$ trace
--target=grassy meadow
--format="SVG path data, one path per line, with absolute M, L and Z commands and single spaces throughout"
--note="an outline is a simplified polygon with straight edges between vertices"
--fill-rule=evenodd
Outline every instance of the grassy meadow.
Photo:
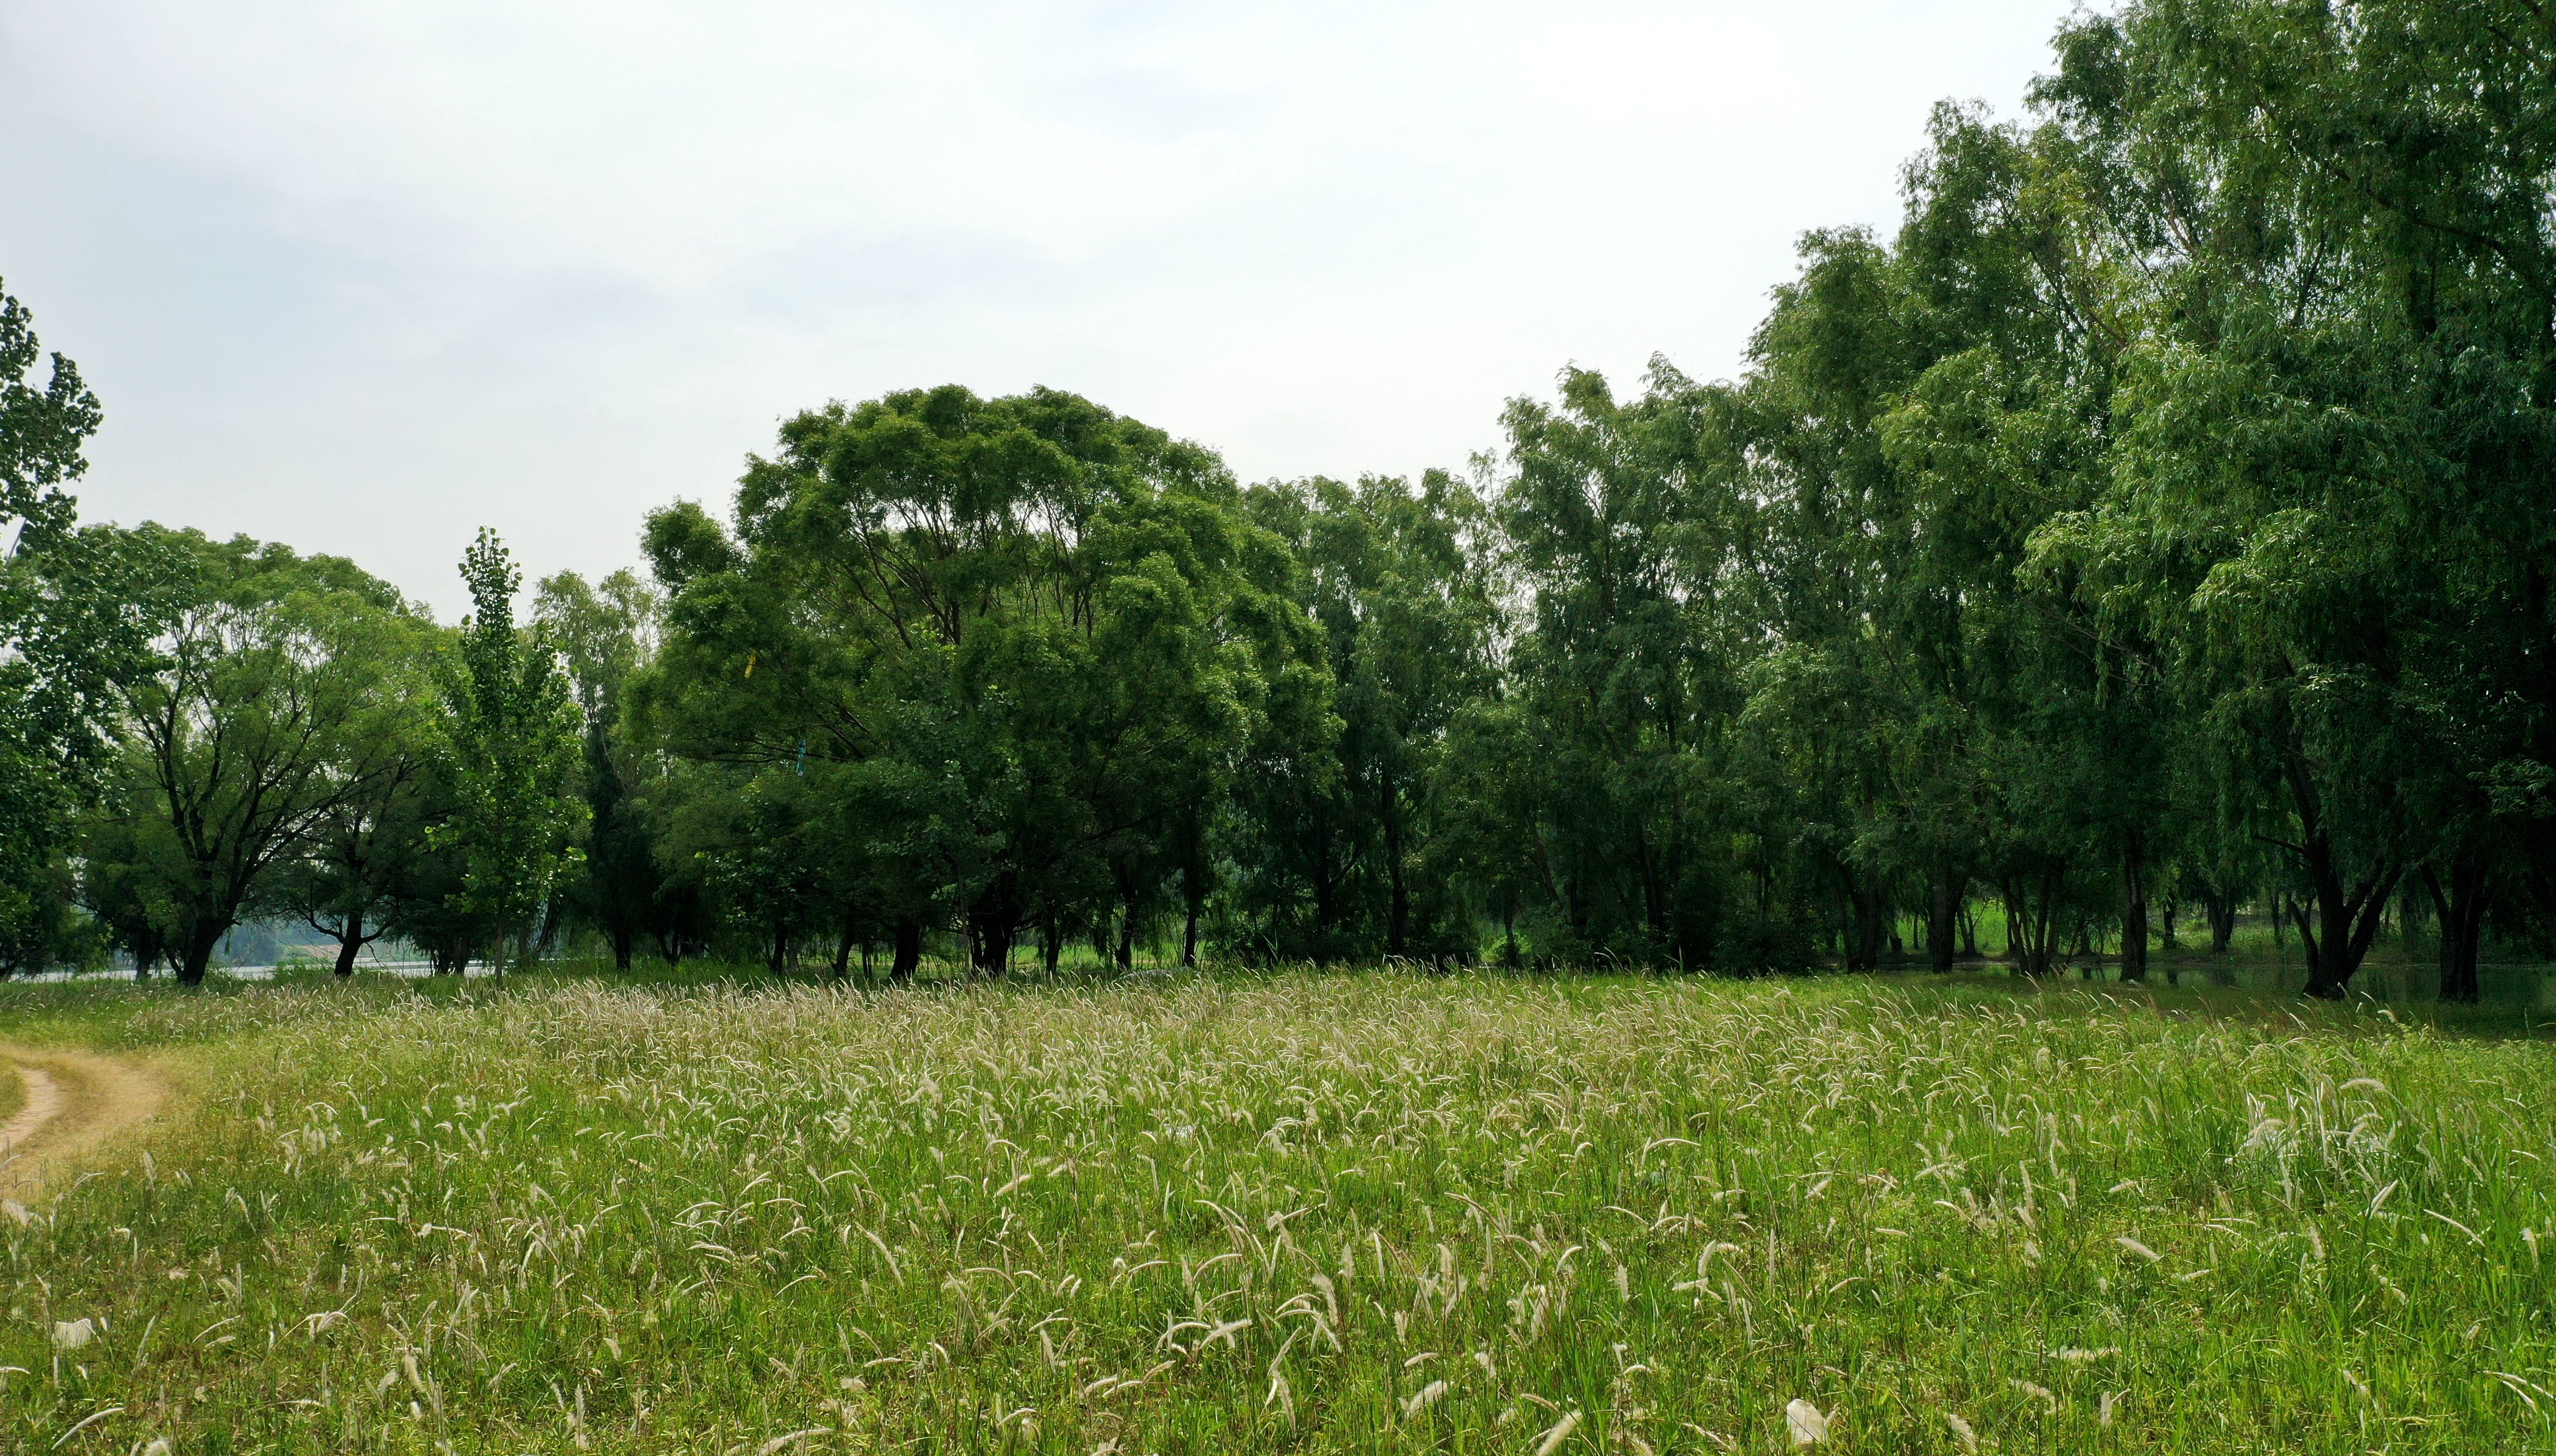
M 1826 1424 L 1817 1449 L 1871 1452 L 2467 1452 L 2555 1448 L 2556 1051 L 2545 1043 L 2220 991 L 2018 990 L 1999 977 L 1807 980 L 1435 978 L 1367 972 L 852 993 L 805 987 L 529 976 L 507 986 L 275 984 L 187 996 L 108 985 L 10 988 L 0 1038 L 87 1046 L 168 1069 L 186 1109 L 0 1225 L 7 1253 L 0 1450 L 103 1453 L 1026 1451 L 1786 1452 Z

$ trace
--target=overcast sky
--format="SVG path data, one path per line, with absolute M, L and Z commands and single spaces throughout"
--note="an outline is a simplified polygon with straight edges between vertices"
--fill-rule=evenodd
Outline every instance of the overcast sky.
M 1063 387 L 1218 449 L 1243 478 L 1417 472 L 1495 445 L 1502 401 L 1546 392 L 1566 362 L 1602 368 L 1629 390 L 1654 352 L 1705 378 L 1729 375 L 1805 228 L 1894 222 L 1899 173 L 1935 100 L 1974 97 L 2012 115 L 2069 5 L 2043 0 L 1467 4 L 882 4 L 314 0 L 87 0 L 0 6 L 0 276 L 89 379 L 107 412 L 81 494 L 88 518 L 161 521 L 348 554 L 450 617 L 462 601 L 453 565 L 477 526 L 496 526 L 533 573 L 631 564 L 643 513 L 680 495 L 724 506 L 741 463 L 796 409 L 954 380 L 985 393 Z

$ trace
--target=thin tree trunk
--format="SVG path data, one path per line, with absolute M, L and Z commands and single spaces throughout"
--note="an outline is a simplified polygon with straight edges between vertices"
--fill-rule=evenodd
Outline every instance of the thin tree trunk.
M 1183 865 L 1183 885 L 1185 915 L 1182 960 L 1183 968 L 1195 969 L 1198 963 L 1199 927 L 1208 888 L 1203 846 L 1200 842 L 1200 835 L 1194 817 Z M 1399 875 L 1397 870 L 1395 881 L 1398 893 Z
M 2123 865 L 2124 893 L 2119 979 L 2127 985 L 2145 982 L 2148 960 L 2148 903 L 2142 840 L 2134 830 L 2126 842 Z
M 1398 959 L 1407 953 L 1410 907 L 1409 893 L 1403 860 L 1402 825 L 1396 809 L 1397 796 L 1389 772 L 1382 779 L 1380 813 L 1388 892 L 1387 955 Z
M 2004 945 L 2002 953 L 2010 968 L 2019 974 L 2023 971 L 2024 960 L 2020 952 L 2019 932 L 2024 923 L 2025 910 L 2022 894 L 2017 886 L 2011 883 L 2003 883 L 2000 888 L 2004 910 Z

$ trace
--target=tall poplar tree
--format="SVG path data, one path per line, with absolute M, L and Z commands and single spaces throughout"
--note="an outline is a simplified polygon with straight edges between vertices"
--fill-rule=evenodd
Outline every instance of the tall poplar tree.
M 581 723 L 566 672 L 546 635 L 518 630 L 513 613 L 522 575 L 493 532 L 483 528 L 460 565 L 474 606 L 444 668 L 442 726 L 456 812 L 439 832 L 459 854 L 463 869 L 457 898 L 464 909 L 487 918 L 498 936 L 490 959 L 499 977 L 505 971 L 507 938 L 516 940 L 518 965 L 532 960 L 540 917 L 579 858 L 575 840 L 584 812 L 573 789 Z

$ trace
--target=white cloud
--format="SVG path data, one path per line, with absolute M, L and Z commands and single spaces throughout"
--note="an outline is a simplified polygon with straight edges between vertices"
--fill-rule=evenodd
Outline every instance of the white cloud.
M 1935 98 L 1981 95 L 2011 110 L 2064 7 L 2056 3 L 1468 5 L 265 3 L 92 0 L 0 14 L 0 270 L 100 388 L 110 415 L 85 494 L 92 514 L 243 531 L 350 554 L 449 609 L 452 561 L 478 523 L 495 524 L 536 569 L 624 563 L 643 510 L 678 494 L 716 499 L 780 415 L 828 399 L 954 379 L 993 393 L 1053 383 L 1221 448 L 1245 476 L 1415 470 L 1494 443 L 1497 407 L 1573 359 L 1629 374 L 1657 349 L 1700 375 L 1728 372 L 1804 227 L 1891 220 L 1897 171 Z

